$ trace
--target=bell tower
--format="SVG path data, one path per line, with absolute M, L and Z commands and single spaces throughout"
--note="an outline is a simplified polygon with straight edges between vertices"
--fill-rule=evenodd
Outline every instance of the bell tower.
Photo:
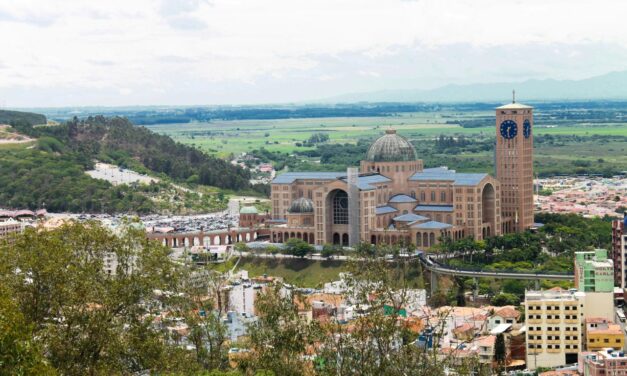
M 533 107 L 516 103 L 514 91 L 511 103 L 496 108 L 496 144 L 495 155 L 496 177 L 501 182 L 501 204 L 503 233 L 520 232 L 532 226 L 534 205 L 533 200 Z

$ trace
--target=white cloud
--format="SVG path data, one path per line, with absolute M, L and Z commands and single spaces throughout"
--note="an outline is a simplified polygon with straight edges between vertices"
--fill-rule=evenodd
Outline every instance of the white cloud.
M 361 90 L 438 85 L 455 82 L 553 77 L 560 78 L 578 78 L 616 69 L 627 69 L 622 63 L 627 42 L 627 24 L 622 20 L 627 11 L 627 1 L 528 0 L 524 1 L 478 0 L 425 0 L 419 1 L 381 0 L 211 0 L 113 0 L 105 2 L 22 0 L 0 3 L 0 47 L 3 53 L 0 80 L 0 101 L 10 106 L 118 104 L 200 103 L 293 101 Z M 525 56 L 524 53 L 543 53 L 549 56 Z M 27 91 L 41 95 L 18 95 Z M 54 91 L 55 98 L 42 95 Z M 250 91 L 252 83 L 260 92 Z

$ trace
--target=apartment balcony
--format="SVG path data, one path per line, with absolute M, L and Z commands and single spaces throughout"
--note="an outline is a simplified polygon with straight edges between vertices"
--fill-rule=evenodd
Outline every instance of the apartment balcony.
M 542 344 L 543 342 L 543 340 L 541 339 L 531 339 L 527 340 L 527 343 L 532 344 Z
M 539 330 L 529 330 L 527 331 L 529 335 L 539 335 L 543 334 L 543 332 Z
M 560 349 L 547 349 L 547 352 L 550 353 L 560 353 L 563 351 Z
M 564 319 L 564 322 L 567 323 L 571 324 L 575 324 L 579 323 L 579 320 L 577 319 Z
M 526 354 L 535 355 L 543 353 L 543 349 L 528 349 Z
M 530 324 L 539 324 L 543 321 L 540 319 L 527 319 L 526 322 Z
M 546 343 L 549 344 L 560 344 L 563 342 L 559 339 L 554 339 L 552 340 L 546 340 Z
M 561 321 L 561 319 L 557 318 L 559 319 L 547 319 L 546 322 L 550 324 L 559 324 Z

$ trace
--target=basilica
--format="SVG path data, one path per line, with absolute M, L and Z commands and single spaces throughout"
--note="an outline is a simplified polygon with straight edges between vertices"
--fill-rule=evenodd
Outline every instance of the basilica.
M 432 247 L 446 237 L 455 240 L 470 236 L 478 240 L 505 233 L 523 231 L 533 224 L 533 136 L 533 108 L 515 102 L 496 108 L 495 177 L 485 173 L 463 173 L 444 167 L 425 167 L 410 142 L 393 129 L 389 129 L 370 146 L 358 169 L 353 167 L 343 172 L 289 172 L 281 174 L 272 181 L 272 206 L 270 231 L 271 241 L 280 243 L 297 237 L 312 244 L 335 244 L 349 246 L 362 242 L 377 244 L 412 243 L 420 249 Z

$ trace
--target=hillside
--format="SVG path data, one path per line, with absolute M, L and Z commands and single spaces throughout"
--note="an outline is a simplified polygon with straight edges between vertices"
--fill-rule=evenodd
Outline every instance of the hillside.
M 154 133 L 143 127 L 136 127 L 124 118 L 108 118 L 97 116 L 81 120 L 75 119 L 55 127 L 35 127 L 24 122 L 14 125 L 13 130 L 38 140 L 35 147 L 0 148 L 0 201 L 3 206 L 35 209 L 45 205 L 51 211 L 125 212 L 144 213 L 154 212 L 163 205 L 160 193 L 173 188 L 165 182 L 131 187 L 127 185 L 114 186 L 105 181 L 91 178 L 84 172 L 93 168 L 94 159 L 130 168 L 140 172 L 160 175 L 170 181 L 235 190 L 242 190 L 250 188 L 248 172 L 225 161 L 207 155 L 197 149 L 174 142 L 171 138 Z M 222 196 L 199 195 L 202 197 L 184 197 L 184 203 L 178 205 L 189 209 L 190 205 L 214 209 L 218 205 L 224 205 Z M 175 192 L 174 196 L 187 195 Z
M 21 122 L 31 125 L 46 124 L 47 120 L 44 115 L 35 113 L 27 112 L 0 110 L 0 124 L 12 124 L 16 123 Z

